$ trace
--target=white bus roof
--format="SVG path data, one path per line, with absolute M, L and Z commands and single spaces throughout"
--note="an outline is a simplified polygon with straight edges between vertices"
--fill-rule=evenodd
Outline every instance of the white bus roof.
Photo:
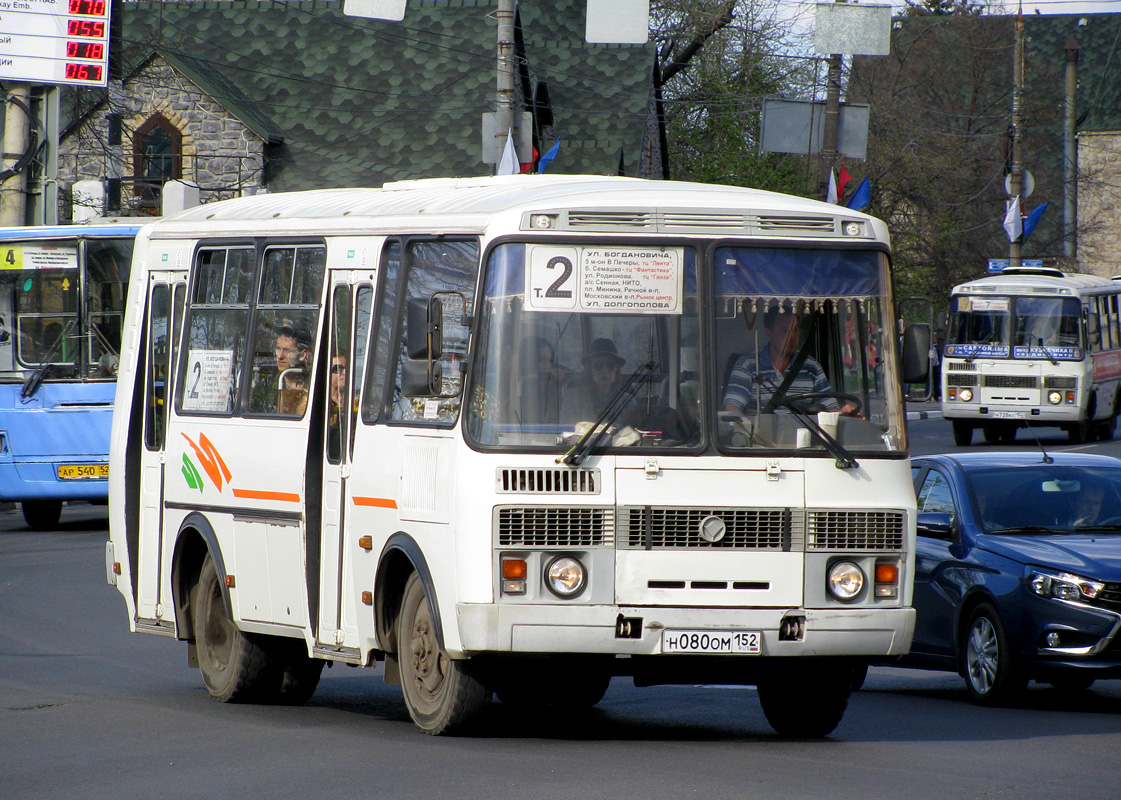
M 95 221 L 85 224 L 0 227 L 0 241 L 7 241 L 29 239 L 69 239 L 81 237 L 99 238 L 135 235 L 143 225 L 153 222 L 154 218 L 107 219 Z
M 1104 290 L 1117 291 L 1121 290 L 1121 282 L 1100 276 L 1075 273 L 1061 273 L 1061 277 L 1048 274 L 1033 274 L 1026 271 L 1015 273 L 994 275 L 960 284 L 953 288 L 952 293 L 996 293 L 1007 294 L 1030 293 L 1039 291 L 1056 292 L 1061 289 L 1073 290 L 1077 292 L 1092 292 L 1096 290 Z
M 292 230 L 330 232 L 406 232 L 481 233 L 498 220 L 527 231 L 526 214 L 556 212 L 559 216 L 555 230 L 633 233 L 723 233 L 727 235 L 792 236 L 828 239 L 887 240 L 887 226 L 873 217 L 833 204 L 749 188 L 619 177 L 560 175 L 518 175 L 510 176 L 402 181 L 375 188 L 329 189 L 250 196 L 196 207 L 163 219 L 153 227 L 153 236 L 161 238 L 188 235 L 229 235 Z M 856 236 L 842 232 L 845 221 L 867 222 Z

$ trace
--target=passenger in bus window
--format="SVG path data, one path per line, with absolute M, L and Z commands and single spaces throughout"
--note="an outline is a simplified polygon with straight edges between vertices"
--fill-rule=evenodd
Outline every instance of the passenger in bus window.
M 333 462 L 338 461 L 341 455 L 341 449 L 343 418 L 342 414 L 346 404 L 347 360 L 346 355 L 336 354 L 331 357 L 330 373 L 328 377 L 329 386 L 328 397 L 328 431 L 327 446 L 328 458 Z
M 763 328 L 769 345 L 759 353 L 758 364 L 753 353 L 739 355 L 730 371 L 722 405 L 722 411 L 755 414 L 768 406 L 776 391 L 786 380 L 786 374 L 797 357 L 801 332 L 801 327 L 798 315 L 788 303 L 782 308 L 770 308 L 764 314 Z M 853 404 L 840 405 L 825 373 L 819 362 L 808 354 L 782 396 L 795 401 L 799 395 L 813 395 L 812 405 L 828 411 L 838 410 L 843 414 L 850 415 L 857 409 Z M 777 413 L 789 413 L 779 402 L 772 410 Z
M 256 412 L 300 416 L 305 411 L 308 395 L 307 374 L 310 358 L 310 343 L 307 336 L 290 325 L 282 325 L 277 331 L 274 351 L 276 362 L 276 372 L 263 372 L 258 377 L 251 396 L 251 410 Z
M 613 341 L 606 338 L 595 339 L 583 359 L 585 372 L 583 379 L 565 388 L 561 406 L 562 422 L 593 421 L 601 414 L 623 385 L 622 368 L 626 360 L 620 357 Z

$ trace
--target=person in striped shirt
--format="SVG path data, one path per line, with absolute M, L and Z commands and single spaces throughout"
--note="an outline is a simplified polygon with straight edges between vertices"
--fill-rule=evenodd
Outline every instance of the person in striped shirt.
M 744 354 L 737 359 L 730 373 L 722 405 L 724 411 L 755 414 L 770 401 L 775 390 L 784 382 L 786 373 L 798 350 L 800 331 L 798 316 L 788 305 L 785 309 L 771 308 L 764 313 L 764 331 L 768 340 L 768 347 L 761 352 L 757 364 L 754 354 Z M 785 392 L 785 397 L 795 399 L 798 395 L 815 394 L 815 404 L 824 410 L 838 410 L 843 414 L 851 414 L 857 409 L 853 404 L 840 405 L 821 365 L 811 356 L 807 356 Z M 778 403 L 772 411 L 787 414 L 790 410 Z

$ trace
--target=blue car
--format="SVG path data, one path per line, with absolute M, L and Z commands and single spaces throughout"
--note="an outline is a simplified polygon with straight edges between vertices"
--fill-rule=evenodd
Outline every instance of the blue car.
M 911 462 L 919 509 L 914 600 L 917 616 L 914 642 L 902 665 L 955 671 L 964 676 L 973 701 L 992 706 L 1013 701 L 1032 678 L 1065 690 L 1085 690 L 1097 679 L 1121 676 L 1121 460 L 1103 456 L 1023 451 L 1012 453 L 969 453 L 917 457 Z

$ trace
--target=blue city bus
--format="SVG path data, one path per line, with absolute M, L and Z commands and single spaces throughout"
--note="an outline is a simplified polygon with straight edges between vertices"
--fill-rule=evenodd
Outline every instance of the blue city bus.
M 37 530 L 56 527 L 65 501 L 107 502 L 110 431 L 124 308 L 134 240 L 141 223 L 107 221 L 89 224 L 36 227 L 0 228 L 0 503 L 20 502 L 26 523 Z

